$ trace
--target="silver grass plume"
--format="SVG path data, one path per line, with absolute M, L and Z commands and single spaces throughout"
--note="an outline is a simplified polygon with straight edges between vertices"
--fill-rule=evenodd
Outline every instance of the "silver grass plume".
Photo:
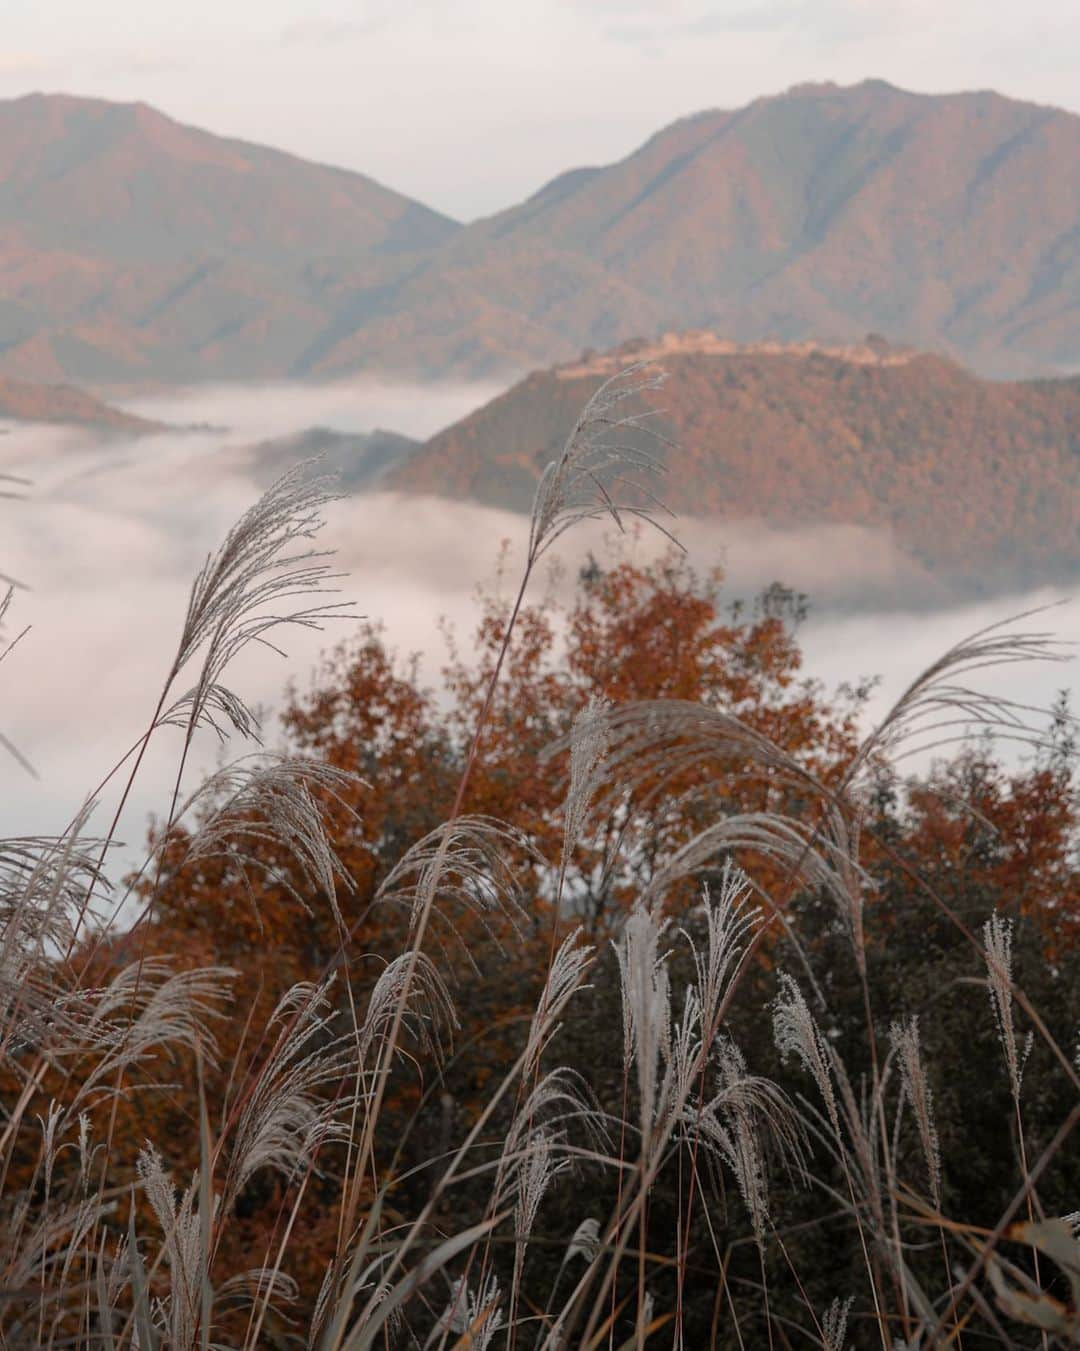
M 402 1000 L 406 1000 L 401 1013 L 402 1025 L 415 1040 L 441 1062 L 449 1051 L 454 1033 L 460 1025 L 450 993 L 434 962 L 422 951 L 406 950 L 390 961 L 384 968 L 373 987 L 359 1037 L 358 1052 L 361 1066 L 368 1063 L 373 1046 L 381 1045 L 389 1035 Z
M 823 1100 L 837 1155 L 853 1188 L 856 1180 L 865 1198 L 877 1233 L 884 1235 L 884 1220 L 879 1163 L 875 1148 L 876 1137 L 861 1110 L 842 1061 L 821 1032 L 796 982 L 784 972 L 779 976 L 779 991 L 773 1006 L 774 1040 L 783 1060 L 793 1054 L 811 1075 Z M 848 1167 L 849 1152 L 841 1128 L 841 1115 L 846 1128 L 856 1169 L 854 1173 Z
M 493 1274 L 483 1278 L 476 1290 L 472 1289 L 463 1277 L 453 1281 L 448 1304 L 428 1339 L 426 1346 L 442 1343 L 448 1335 L 455 1334 L 460 1338 L 456 1345 L 469 1347 L 473 1351 L 487 1351 L 504 1324 L 498 1279 Z
M 701 1111 L 684 1111 L 685 1126 L 730 1167 L 748 1212 L 758 1245 L 764 1245 L 769 1216 L 769 1199 L 766 1149 L 769 1142 L 773 1143 L 787 1167 L 801 1173 L 805 1172 L 801 1129 L 796 1112 L 781 1089 L 770 1080 L 749 1074 L 743 1053 L 729 1037 L 719 1037 L 714 1044 L 713 1055 L 719 1089 Z
M 325 807 L 314 794 L 320 794 L 355 819 L 355 813 L 347 805 L 343 795 L 358 782 L 354 775 L 310 758 L 277 754 L 246 757 L 219 770 L 205 781 L 182 808 L 177 819 L 206 802 L 212 806 L 189 840 L 184 862 L 189 863 L 215 857 L 234 861 L 244 875 L 252 864 L 267 868 L 260 845 L 270 844 L 286 851 L 296 866 L 306 889 L 321 892 L 329 901 L 339 927 L 343 922 L 337 902 L 337 885 L 351 890 L 351 879 L 335 853 L 324 824 Z M 290 879 L 287 870 L 276 869 L 271 877 L 311 914 L 308 898 Z
M 685 992 L 682 1016 L 673 1024 L 671 1043 L 669 1089 L 664 1107 L 666 1126 L 671 1124 L 673 1111 L 677 1113 L 688 1100 L 700 1077 L 704 1051 L 704 1035 L 701 1002 L 696 985 L 690 983 Z
M 299 1296 L 299 1289 L 294 1279 L 286 1273 L 266 1268 L 255 1268 L 229 1277 L 214 1289 L 215 1303 L 221 1305 L 233 1303 L 252 1304 L 259 1302 L 269 1303 L 277 1306 L 294 1303 Z
M 561 535 L 582 521 L 609 518 L 623 531 L 625 518 L 648 521 L 671 539 L 669 532 L 655 520 L 658 513 L 670 514 L 647 484 L 665 471 L 662 462 L 639 445 L 643 437 L 650 437 L 659 445 L 668 443 L 650 424 L 651 413 L 628 411 L 642 394 L 659 389 L 665 377 L 662 372 L 639 364 L 613 376 L 598 389 L 582 411 L 557 460 L 547 466 L 536 489 L 532 511 L 527 559 L 530 568 Z
M 836 903 L 838 912 L 851 940 L 857 968 L 862 978 L 866 977 L 866 952 L 864 922 L 865 893 L 875 885 L 859 862 L 860 826 L 858 810 L 851 816 L 839 803 L 829 801 L 824 806 L 824 823 L 819 838 L 831 865 L 831 875 L 825 882 L 826 891 Z
M 224 739 L 230 727 L 245 737 L 258 737 L 259 725 L 255 712 L 222 682 L 223 674 L 234 658 L 252 643 L 281 652 L 268 635 L 281 626 L 320 629 L 325 620 L 350 613 L 338 603 L 309 604 L 309 600 L 334 593 L 329 584 L 341 575 L 332 573 L 327 562 L 330 553 L 305 547 L 324 524 L 322 513 L 327 504 L 340 496 L 328 477 L 312 477 L 309 462 L 287 471 L 231 528 L 219 549 L 207 558 L 192 587 L 181 637 L 168 679 L 167 689 L 196 654 L 202 652 L 202 663 L 195 685 L 162 712 L 157 725 L 175 725 L 186 729 L 209 725 Z
M 163 1232 L 161 1254 L 170 1276 L 164 1294 L 152 1301 L 152 1309 L 167 1346 L 179 1348 L 195 1346 L 196 1329 L 201 1332 L 204 1345 L 216 1348 L 222 1344 L 211 1341 L 211 1327 L 198 1325 L 203 1314 L 210 1320 L 214 1305 L 263 1303 L 277 1307 L 294 1301 L 298 1290 L 292 1277 L 272 1268 L 261 1268 L 240 1272 L 224 1280 L 215 1290 L 210 1283 L 210 1271 L 213 1222 L 223 1209 L 220 1196 L 202 1196 L 198 1176 L 179 1198 L 171 1178 L 154 1146 L 149 1143 L 137 1159 L 137 1172 L 145 1194 Z M 212 1214 L 203 1216 L 197 1207 L 205 1201 Z
M 981 692 L 968 685 L 967 678 L 977 672 L 1031 661 L 1058 662 L 1069 659 L 1066 646 L 1049 631 L 1016 631 L 1015 624 L 1042 611 L 1034 610 L 984 628 L 947 651 L 910 684 L 880 724 L 863 743 L 851 767 L 850 775 L 884 758 L 892 763 L 968 740 L 977 731 L 988 732 L 1001 739 L 1028 744 L 1043 744 L 1045 711 L 1001 696 Z
M 50 1100 L 45 1117 L 37 1116 L 42 1132 L 42 1154 L 46 1195 L 51 1191 L 53 1170 L 58 1152 L 58 1130 L 65 1117 L 64 1109 L 54 1100 Z
M 594 948 L 581 942 L 582 931 L 579 926 L 566 936 L 555 953 L 530 1028 L 522 1063 L 521 1076 L 523 1083 L 531 1080 L 538 1069 L 543 1053 L 558 1029 L 559 1020 L 575 994 L 582 988 L 585 975 L 593 960 Z
M 6 1009 L 6 1055 L 11 1055 L 32 1047 L 47 1055 L 68 1043 L 83 1012 L 85 1000 L 79 992 L 62 990 L 54 955 L 68 951 L 73 941 L 75 920 L 83 904 L 89 882 L 98 875 L 95 854 L 102 844 L 81 834 L 91 811 L 88 803 L 76 818 L 70 830 L 61 837 L 24 837 L 0 841 L 0 1004 Z
M 269 1024 L 278 1029 L 277 1039 L 254 1081 L 237 1122 L 223 1192 L 225 1206 L 231 1206 L 251 1177 L 261 1169 L 273 1169 L 290 1182 L 305 1171 L 322 1145 L 345 1137 L 345 1130 L 337 1118 L 344 1100 L 320 1093 L 323 1088 L 340 1083 L 351 1071 L 352 1037 L 333 1032 L 336 1013 L 327 995 L 332 979 L 318 985 L 306 983 L 294 986 L 281 998 Z
M 28 1198 L 19 1198 L 7 1226 L 0 1228 L 0 1274 L 5 1290 L 13 1295 L 45 1282 L 47 1302 L 63 1314 L 68 1293 L 63 1276 L 80 1258 L 90 1258 L 89 1238 L 98 1220 L 116 1208 L 94 1194 L 45 1208 L 42 1212 L 32 1216 Z M 17 1342 L 13 1345 L 37 1345 L 36 1341 Z
M 848 1296 L 843 1302 L 838 1297 L 834 1298 L 824 1316 L 822 1323 L 822 1328 L 824 1351 L 843 1351 L 849 1313 L 854 1300 L 854 1296 Z
M 1012 921 L 994 913 L 983 926 L 984 950 L 988 976 L 988 988 L 991 1006 L 1005 1058 L 1012 1094 L 1016 1101 L 1019 1097 L 1025 1064 L 1032 1045 L 1032 1035 L 1028 1035 L 1022 1046 L 1018 1046 L 1012 1008 L 1013 973 L 1012 968 Z
M 876 1136 L 871 1132 L 842 1061 L 822 1034 L 797 983 L 781 970 L 779 992 L 773 1002 L 773 1039 L 783 1061 L 793 1054 L 810 1074 L 825 1104 L 827 1118 L 835 1144 L 835 1155 L 842 1164 L 854 1198 L 856 1182 L 864 1197 L 877 1235 L 883 1242 L 883 1250 L 892 1263 L 893 1252 L 884 1241 L 885 1225 L 879 1162 L 876 1150 Z M 850 1150 L 841 1130 L 841 1115 L 848 1131 Z M 856 1171 L 849 1168 L 849 1158 L 853 1158 Z
M 558 1159 L 556 1141 L 551 1132 L 541 1126 L 530 1134 L 526 1151 L 516 1171 L 517 1181 L 514 1222 L 515 1236 L 523 1251 L 533 1230 L 541 1202 L 552 1181 L 570 1166 L 569 1158 Z
M 524 834 L 492 818 L 480 816 L 460 816 L 441 825 L 410 847 L 380 885 L 376 900 L 406 907 L 415 926 L 429 898 L 433 898 L 433 913 L 455 932 L 448 908 L 459 906 L 484 921 L 500 912 L 516 923 L 525 921 L 520 882 L 511 860 L 516 853 L 531 861 L 539 856 Z
M 623 1019 L 623 1055 L 625 1072 L 636 1071 L 639 1094 L 643 1143 L 648 1139 L 652 1125 L 659 1120 L 667 1099 L 667 1075 L 661 1075 L 661 1067 L 670 1064 L 672 1044 L 672 1019 L 669 978 L 659 944 L 666 925 L 654 912 L 637 903 L 626 920 L 620 938 L 614 945 L 619 969 Z
M 890 1028 L 890 1038 L 893 1050 L 899 1060 L 904 1093 L 912 1107 L 928 1172 L 932 1198 L 936 1206 L 940 1203 L 941 1163 L 939 1141 L 933 1114 L 933 1094 L 926 1077 L 922 1056 L 917 1015 L 903 1022 L 893 1021 Z
M 745 849 L 776 860 L 792 870 L 792 878 L 813 889 L 820 888 L 835 898 L 845 894 L 843 859 L 831 843 L 804 822 L 769 812 L 744 812 L 722 817 L 699 832 L 662 862 L 648 884 L 648 898 L 657 900 L 678 881 L 699 872 L 711 859 Z
M 606 1143 L 607 1135 L 602 1115 L 591 1101 L 587 1087 L 579 1075 L 564 1066 L 552 1070 L 538 1080 L 518 1107 L 503 1144 L 495 1188 L 496 1203 L 499 1208 L 512 1204 L 533 1208 L 523 1197 L 527 1190 L 538 1205 L 537 1192 L 546 1187 L 545 1176 L 548 1180 L 570 1163 L 571 1157 L 564 1149 L 570 1125 L 578 1126 L 599 1149 Z M 540 1134 L 545 1137 L 539 1148 L 544 1166 L 539 1168 L 529 1162 L 534 1143 Z
M 586 1099 L 583 1082 L 567 1070 L 555 1070 L 538 1081 L 519 1108 L 505 1140 L 499 1161 L 494 1190 L 495 1203 L 500 1208 L 513 1206 L 515 1249 L 510 1313 L 512 1319 L 521 1285 L 526 1251 L 543 1198 L 554 1179 L 572 1166 L 572 1158 L 567 1148 L 567 1125 L 573 1121 L 581 1122 L 600 1146 L 606 1143 L 599 1115 Z
M 71 828 L 61 836 L 26 836 L 0 840 L 0 929 L 4 944 L 41 955 L 71 941 L 73 916 L 82 901 L 87 882 L 97 874 L 96 856 L 103 842 L 83 834 L 93 803 L 83 806 Z
M 779 973 L 779 990 L 773 1005 L 773 1019 L 774 1041 L 783 1061 L 793 1054 L 811 1075 L 825 1104 L 831 1126 L 838 1141 L 840 1137 L 839 1113 L 833 1081 L 834 1057 L 830 1047 L 818 1026 L 797 983 L 787 973 Z
M 579 1224 L 571 1238 L 563 1260 L 564 1265 L 577 1256 L 581 1257 L 590 1265 L 600 1253 L 600 1222 L 594 1217 L 588 1217 Z
M 700 912 L 705 919 L 706 932 L 704 945 L 695 941 L 685 931 L 681 931 L 689 944 L 695 964 L 697 996 L 700 1002 L 703 1031 L 707 1036 L 713 1029 L 728 993 L 731 978 L 738 969 L 747 936 L 757 927 L 760 917 L 759 910 L 747 904 L 749 886 L 744 873 L 726 861 L 722 872 L 718 896 L 714 899 L 708 887 L 704 888 Z
M 604 782 L 610 737 L 606 713 L 610 706 L 607 700 L 591 695 L 587 704 L 575 717 L 570 736 L 570 783 L 566 801 L 562 866 L 565 871 L 575 847 L 581 839 L 587 823 L 591 801 L 597 789 Z
M 831 794 L 791 754 L 729 712 L 690 700 L 665 699 L 640 701 L 612 708 L 604 715 L 610 737 L 609 780 L 619 783 L 619 791 L 647 780 L 657 781 L 651 795 L 641 799 L 644 804 L 664 792 L 664 784 L 690 770 L 732 760 L 769 771 L 777 785 L 827 800 Z M 553 753 L 566 741 L 554 744 Z
M 0 662 L 1 664 L 30 629 L 25 628 L 5 642 L 3 640 L 3 622 L 14 595 L 14 586 L 9 584 L 7 589 L 0 599 Z M 30 763 L 7 736 L 0 732 L 0 747 L 25 771 L 37 778 L 36 772 Z M 9 580 L 0 575 L 0 582 Z M 4 476 L 0 475 L 0 483 Z M 0 496 L 6 495 L 0 492 Z
M 210 1254 L 205 1250 L 204 1237 L 208 1228 L 198 1210 L 199 1187 L 197 1178 L 185 1191 L 178 1201 L 175 1187 L 156 1148 L 150 1143 L 138 1156 L 137 1171 L 145 1194 L 163 1231 L 162 1249 L 170 1280 L 162 1304 L 169 1345 L 179 1348 L 193 1347 L 201 1308 L 203 1286 L 209 1279 Z M 210 1202 L 216 1212 L 219 1200 L 215 1198 Z
M 228 996 L 235 973 L 232 969 L 210 967 L 172 973 L 161 958 L 144 958 L 121 969 L 107 986 L 88 994 L 90 1011 L 82 1030 L 83 1045 L 101 1057 L 82 1079 L 73 1098 L 71 1111 L 80 1108 L 95 1093 L 110 1095 L 116 1088 L 110 1081 L 161 1052 L 174 1059 L 178 1050 L 197 1051 L 207 1063 L 214 1064 L 218 1051 L 212 1025 Z

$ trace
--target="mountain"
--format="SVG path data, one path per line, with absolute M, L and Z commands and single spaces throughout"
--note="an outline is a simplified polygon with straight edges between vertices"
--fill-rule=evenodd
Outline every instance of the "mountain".
M 267 487 L 281 475 L 301 462 L 318 458 L 317 471 L 336 475 L 341 488 L 349 494 L 369 489 L 380 482 L 391 468 L 402 462 L 419 448 L 420 442 L 401 434 L 378 428 L 370 433 L 346 433 L 323 427 L 313 427 L 303 431 L 245 446 L 230 453 L 230 458 L 240 467 L 246 469 L 260 486 Z
M 654 429 L 674 446 L 647 437 L 642 445 L 667 463 L 655 491 L 679 514 L 768 523 L 783 529 L 823 523 L 859 525 L 888 531 L 903 552 L 944 582 L 968 592 L 986 592 L 1076 576 L 1080 568 L 1080 379 L 986 382 L 946 358 L 891 347 L 878 337 L 845 347 L 768 343 L 739 346 L 705 331 L 670 335 L 655 345 L 639 343 L 531 375 L 495 400 L 429 440 L 386 479 L 386 486 L 528 511 L 540 471 L 558 453 L 585 402 L 605 379 L 634 362 L 655 361 L 668 376 L 659 392 L 642 396 L 641 407 L 655 410 Z
M 350 295 L 337 290 L 341 270 L 356 278 L 392 277 L 408 265 L 407 258 L 444 242 L 459 229 L 452 221 L 356 173 L 311 164 L 292 156 L 182 126 L 145 105 L 35 94 L 0 105 L 0 369 L 26 378 L 108 380 L 228 378 L 287 374 L 304 348 L 332 330 L 350 306 Z
M 370 369 L 437 377 L 517 372 L 671 327 L 710 327 L 735 340 L 854 340 L 869 330 L 958 359 L 985 376 L 1016 377 L 1080 370 L 1080 116 L 985 92 L 925 96 L 873 80 L 851 87 L 804 85 L 733 111 L 707 111 L 672 124 L 617 164 L 570 170 L 510 210 L 463 227 L 362 177 L 184 127 L 145 107 L 37 95 L 0 105 L 0 370 L 28 378 L 97 381 L 261 377 L 328 378 Z
M 401 281 L 387 319 L 366 325 L 321 358 L 320 370 L 342 370 L 371 357 L 405 323 L 420 359 L 429 365 L 483 355 L 462 345 L 459 327 L 436 347 L 427 311 L 445 325 L 447 296 L 461 315 L 525 367 L 667 327 L 709 326 L 737 339 L 855 338 L 870 330 L 961 358 L 986 375 L 1027 374 L 1080 367 L 1080 117 L 985 92 L 929 97 L 870 81 L 851 88 L 805 85 L 734 112 L 710 111 L 671 125 L 618 164 L 563 174 L 522 205 L 462 231 L 441 250 L 436 263 Z
M 0 377 L 0 419 L 22 422 L 69 424 L 129 435 L 141 435 L 162 429 L 162 424 L 136 416 L 108 404 L 80 389 L 66 385 L 43 385 Z

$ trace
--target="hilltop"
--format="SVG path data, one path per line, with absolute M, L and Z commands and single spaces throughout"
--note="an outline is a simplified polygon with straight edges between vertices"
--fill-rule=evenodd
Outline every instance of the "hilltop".
M 658 491 L 678 513 L 734 521 L 758 520 L 783 528 L 819 524 L 854 524 L 888 531 L 902 550 L 940 579 L 976 592 L 1064 578 L 1080 570 L 1080 379 L 988 382 L 943 357 L 893 348 L 876 338 L 846 347 L 771 343 L 740 345 L 700 332 L 672 335 L 657 343 L 635 343 L 532 374 L 486 406 L 434 437 L 386 477 L 388 486 L 526 511 L 543 465 L 556 456 L 582 405 L 608 376 L 636 361 L 656 359 L 668 376 L 662 390 L 644 397 L 643 405 L 660 411 L 654 427 L 676 447 L 647 442 L 667 463 Z

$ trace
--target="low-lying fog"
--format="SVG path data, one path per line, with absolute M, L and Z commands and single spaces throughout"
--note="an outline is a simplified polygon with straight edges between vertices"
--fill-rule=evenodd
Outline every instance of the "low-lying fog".
M 33 479 L 25 501 L 0 501 L 0 571 L 23 582 L 7 618 L 7 640 L 28 624 L 32 629 L 0 666 L 0 729 L 36 767 L 36 781 L 0 752 L 0 835 L 61 830 L 86 794 L 137 737 L 153 709 L 175 648 L 192 576 L 232 522 L 259 495 L 243 459 L 229 449 L 317 424 L 353 432 L 383 427 L 417 437 L 428 435 L 492 397 L 490 387 L 352 385 L 320 389 L 219 387 L 130 402 L 129 409 L 172 423 L 204 423 L 227 430 L 159 434 L 133 441 L 107 441 L 77 430 L 13 425 L 0 440 L 0 471 Z M 954 642 L 991 622 L 1063 598 L 1051 590 L 971 605 L 918 609 L 935 591 L 882 537 L 853 527 L 785 532 L 688 520 L 675 526 L 696 564 L 725 563 L 733 594 L 750 595 L 775 579 L 809 593 L 816 608 L 802 633 L 807 670 L 829 686 L 870 675 L 883 677 L 870 709 L 879 712 L 916 673 Z M 476 586 L 494 583 L 501 541 L 520 559 L 525 527 L 521 518 L 480 507 L 378 493 L 334 504 L 325 537 L 350 575 L 344 589 L 361 614 L 384 624 L 389 643 L 403 653 L 420 652 L 424 677 L 435 685 L 445 649 L 438 621 L 446 617 L 465 635 L 476 615 Z M 348 636 L 354 625 L 340 621 L 323 635 L 288 635 L 288 660 L 249 653 L 232 678 L 245 696 L 273 710 L 290 676 L 304 686 L 321 650 Z M 121 836 L 137 847 L 150 810 L 166 808 L 179 733 L 165 733 L 149 759 L 123 822 Z M 1076 665 L 1011 667 L 992 686 L 1028 703 L 1050 704 L 1059 688 L 1078 688 Z M 1071 601 L 1028 623 L 1071 639 L 1080 634 L 1080 603 Z M 604 547 L 596 533 L 569 539 L 562 555 L 570 578 L 588 548 Z M 193 777 L 214 764 L 216 741 L 200 741 Z M 637 558 L 658 551 L 664 541 L 644 538 L 629 546 Z M 105 827 L 114 802 L 107 796 L 95 824 Z

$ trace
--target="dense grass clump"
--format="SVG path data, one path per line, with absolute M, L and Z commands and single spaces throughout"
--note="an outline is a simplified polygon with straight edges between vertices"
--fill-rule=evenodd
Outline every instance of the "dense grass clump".
M 1080 900 L 1073 722 L 980 694 L 977 674 L 992 664 L 1059 658 L 1054 639 L 1016 624 L 980 633 L 944 655 L 867 735 L 859 734 L 863 690 L 827 697 L 799 674 L 798 599 L 774 587 L 753 612 L 721 610 L 716 589 L 672 552 L 654 567 L 589 565 L 557 656 L 550 608 L 526 596 L 549 546 L 583 520 L 658 523 L 647 424 L 632 411 L 645 374 L 631 371 L 600 390 L 539 485 L 524 571 L 512 604 L 488 606 L 473 663 L 452 653 L 440 702 L 398 669 L 371 628 L 333 657 L 311 694 L 291 698 L 284 749 L 244 756 L 187 793 L 184 768 L 199 727 L 249 740 L 260 735 L 257 714 L 226 681 L 242 649 L 350 612 L 330 598 L 329 560 L 313 545 L 332 489 L 305 467 L 283 478 L 242 519 L 196 578 L 175 657 L 141 739 L 106 780 L 120 803 L 102 838 L 89 834 L 92 801 L 63 836 L 0 842 L 0 1345 L 15 1347 L 490 1347 L 1066 1345 L 1080 1337 L 1078 971 Z M 174 790 L 136 874 L 110 889 L 104 863 L 147 744 L 171 727 L 182 738 Z M 994 756 L 994 735 L 1027 743 L 1029 760 L 1010 772 Z M 900 778 L 904 756 L 934 748 L 942 758 L 923 778 Z

